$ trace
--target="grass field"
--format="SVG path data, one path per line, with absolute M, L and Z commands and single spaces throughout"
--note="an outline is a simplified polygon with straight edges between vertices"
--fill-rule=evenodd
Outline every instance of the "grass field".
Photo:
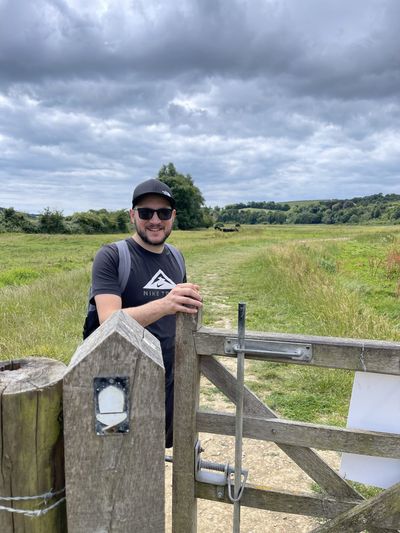
M 400 227 L 336 226 L 261 226 L 243 227 L 239 233 L 226 234 L 212 230 L 173 233 L 171 240 L 185 255 L 190 280 L 200 284 L 205 303 L 204 322 L 211 326 L 236 328 L 236 311 L 239 300 L 247 303 L 247 329 L 320 335 L 391 340 L 400 340 L 399 284 L 400 276 Z M 0 359 L 17 358 L 28 355 L 43 355 L 68 362 L 80 341 L 90 278 L 91 261 L 100 245 L 123 237 L 115 235 L 79 236 L 61 236 L 0 234 L 0 283 L 1 316 L 0 325 Z M 352 381 L 352 372 L 315 369 L 290 365 L 254 362 L 246 365 L 246 373 L 250 387 L 283 416 L 300 420 L 343 425 L 346 419 Z M 211 395 L 215 392 L 210 388 L 207 394 Z

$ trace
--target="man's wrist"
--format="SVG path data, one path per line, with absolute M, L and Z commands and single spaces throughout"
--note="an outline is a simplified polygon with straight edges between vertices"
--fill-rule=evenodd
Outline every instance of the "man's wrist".
M 155 305 L 157 314 L 159 314 L 161 318 L 169 314 L 171 314 L 168 307 L 166 297 L 164 297 L 153 301 L 153 305 Z

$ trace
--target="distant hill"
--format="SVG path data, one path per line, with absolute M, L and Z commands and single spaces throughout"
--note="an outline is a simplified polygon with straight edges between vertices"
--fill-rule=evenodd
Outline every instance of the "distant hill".
M 373 195 L 348 199 L 308 200 L 282 202 L 264 201 L 230 204 L 219 210 L 217 222 L 222 222 L 246 224 L 357 224 L 395 224 L 400 223 L 400 194 L 390 194 L 384 195 L 380 193 Z

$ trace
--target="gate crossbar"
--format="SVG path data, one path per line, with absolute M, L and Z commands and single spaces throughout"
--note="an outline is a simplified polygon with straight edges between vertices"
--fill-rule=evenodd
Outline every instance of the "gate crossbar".
M 242 506 L 278 512 L 310 516 L 326 519 L 337 519 L 342 515 L 347 517 L 350 512 L 353 520 L 355 515 L 359 515 L 358 520 L 365 519 L 368 508 L 358 511 L 360 502 L 347 500 L 340 500 L 332 497 L 310 494 L 294 493 L 260 488 L 260 486 L 246 483 L 241 502 Z M 369 518 L 371 526 L 381 533 L 385 531 L 392 533 L 400 527 L 400 516 L 388 517 L 372 513 Z M 196 482 L 196 497 L 221 503 L 232 504 L 225 492 L 222 498 L 218 495 L 215 485 L 202 482 Z M 347 532 L 347 529 L 339 529 L 340 533 Z M 362 503 L 369 504 L 371 499 Z M 374 531 L 370 526 L 368 531 Z
M 268 419 L 251 416 L 245 416 L 243 422 L 243 436 L 248 438 L 273 442 L 283 444 L 288 444 L 319 449 L 353 453 L 364 455 L 393 458 L 400 458 L 400 436 L 388 433 L 349 429 L 294 421 L 282 419 Z M 231 436 L 235 434 L 235 414 L 219 413 L 207 411 L 197 411 L 197 431 Z
M 355 506 L 354 508 L 341 514 L 322 526 L 316 528 L 310 533 L 341 533 L 344 531 L 347 533 L 357 533 L 364 530 L 367 525 L 375 523 L 382 525 L 387 522 L 388 518 L 393 520 L 393 527 L 398 528 L 400 519 L 399 515 L 400 511 L 400 482 L 376 496 Z M 367 531 L 371 531 L 370 526 Z
M 245 338 L 250 341 L 279 341 L 287 343 L 305 343 L 310 345 L 312 349 L 312 360 L 306 363 L 302 361 L 291 360 L 289 364 L 307 364 L 307 366 L 313 366 L 345 369 L 396 375 L 400 375 L 400 344 L 393 342 L 369 340 L 287 334 L 249 332 Z M 214 355 L 221 355 L 235 357 L 233 354 L 225 351 L 226 344 L 235 332 L 202 327 L 194 333 L 196 351 L 199 356 Z M 254 355 L 246 355 L 246 359 L 257 359 L 288 363 L 288 361 L 280 361 L 276 359 Z

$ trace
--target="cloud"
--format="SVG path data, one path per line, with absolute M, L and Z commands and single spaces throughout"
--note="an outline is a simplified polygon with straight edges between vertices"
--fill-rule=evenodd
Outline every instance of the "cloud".
M 133 184 L 157 173 L 160 166 L 172 160 L 179 171 L 191 174 L 209 204 L 223 205 L 234 201 L 262 199 L 277 200 L 334 197 L 400 191 L 399 168 L 400 67 L 398 22 L 400 15 L 400 3 L 395 0 L 318 1 L 272 0 L 182 0 L 178 2 L 145 1 L 68 0 L 0 0 L 0 178 L 2 185 L 0 204 L 36 212 L 49 205 L 71 212 L 75 210 L 128 207 Z

